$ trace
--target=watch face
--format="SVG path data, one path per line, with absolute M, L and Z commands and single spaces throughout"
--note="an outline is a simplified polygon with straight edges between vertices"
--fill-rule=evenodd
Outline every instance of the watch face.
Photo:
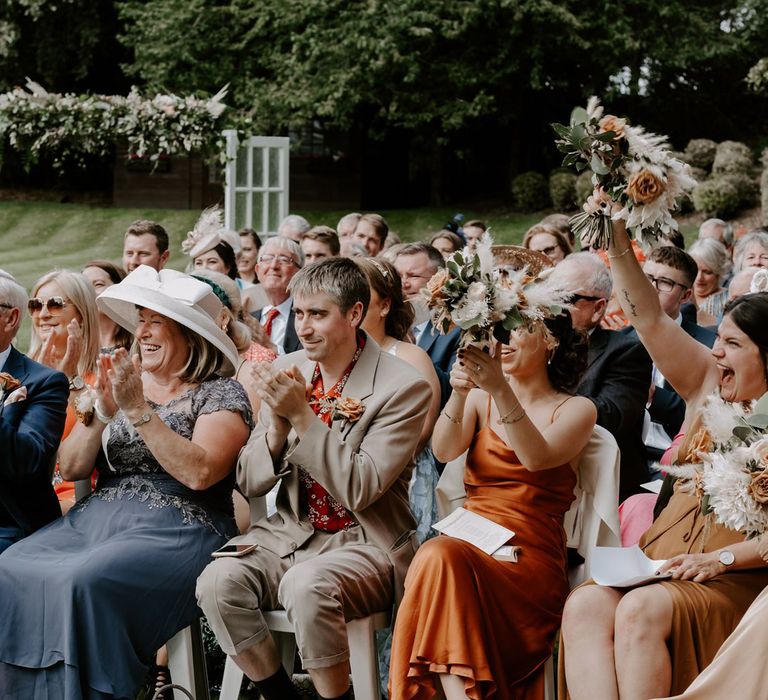
M 733 564 L 735 560 L 735 555 L 731 552 L 726 550 L 721 552 L 719 557 L 719 561 L 726 566 L 729 566 Z
M 83 389 L 85 385 L 83 378 L 79 376 L 74 376 L 70 382 L 70 386 L 72 389 L 79 390 Z

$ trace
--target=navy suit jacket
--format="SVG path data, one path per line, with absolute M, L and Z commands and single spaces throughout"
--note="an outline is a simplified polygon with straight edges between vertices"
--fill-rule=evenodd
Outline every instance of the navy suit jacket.
M 295 327 L 295 316 L 292 304 L 288 317 L 283 345 L 285 354 L 287 354 L 304 349 L 297 335 Z M 254 318 L 260 321 L 263 309 L 259 309 L 251 313 Z
M 655 388 L 649 412 L 652 421 L 661 424 L 670 438 L 674 438 L 678 433 L 685 417 L 686 404 L 669 382 L 665 380 L 663 386 Z M 681 326 L 689 335 L 702 344 L 710 348 L 713 346 L 716 336 L 715 332 L 696 323 L 694 314 L 693 320 L 687 316 L 683 316 Z M 620 331 L 628 336 L 638 339 L 635 329 L 630 327 Z M 661 456 L 657 451 L 649 453 L 649 459 L 658 460 Z
M 642 491 L 639 485 L 648 480 L 645 448 L 642 438 L 643 419 L 651 382 L 652 362 L 644 347 L 637 339 L 619 332 L 596 327 L 589 337 L 588 368 L 575 393 L 591 399 L 597 408 L 597 423 L 612 433 L 621 451 L 620 500 Z
M 61 512 L 51 481 L 56 455 L 64 428 L 69 389 L 67 379 L 64 374 L 41 365 L 12 348 L 3 370 L 19 380 L 27 389 L 28 394 L 25 400 L 0 407 L 0 510 L 4 510 L 17 525 L 25 536 L 60 516 Z
M 419 347 L 425 350 L 430 357 L 435 368 L 441 388 L 441 408 L 445 406 L 451 393 L 450 378 L 450 372 L 456 358 L 460 340 L 460 330 L 457 326 L 445 335 L 440 334 L 430 321 L 425 328 L 418 342 Z

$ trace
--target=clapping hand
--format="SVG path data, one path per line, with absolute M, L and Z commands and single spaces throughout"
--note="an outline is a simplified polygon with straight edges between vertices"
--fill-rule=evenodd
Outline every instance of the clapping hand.
M 468 380 L 468 385 L 475 386 L 489 393 L 493 392 L 497 388 L 504 385 L 505 381 L 501 366 L 500 353 L 488 354 L 473 346 L 469 346 L 459 351 L 458 356 L 458 364 Z
M 63 355 L 56 350 L 56 335 L 54 331 L 48 335 L 43 344 L 40 362 L 45 365 L 62 372 L 70 379 L 77 374 L 78 360 L 83 352 L 83 340 L 82 327 L 76 319 L 72 319 L 67 326 L 67 342 L 65 351 Z
M 123 411 L 129 417 L 142 414 L 148 406 L 144 395 L 139 355 L 135 355 L 131 358 L 125 348 L 120 348 L 110 355 L 102 355 L 102 363 L 100 367 L 100 375 L 105 368 L 115 405 Z
M 274 368 L 270 363 L 262 362 L 253 364 L 251 372 L 256 393 L 272 412 L 275 420 L 275 427 L 279 429 L 286 427 L 280 423 L 278 419 L 286 421 L 289 425 L 294 422 L 296 417 L 310 410 L 307 401 L 307 387 L 305 379 L 298 368 L 294 366 L 287 370 L 281 370 Z

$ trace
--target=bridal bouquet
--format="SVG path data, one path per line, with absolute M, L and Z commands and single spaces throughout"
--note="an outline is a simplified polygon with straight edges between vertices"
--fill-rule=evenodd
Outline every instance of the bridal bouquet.
M 709 396 L 703 410 L 703 428 L 698 437 L 700 463 L 681 465 L 671 468 L 671 472 L 691 483 L 700 499 L 703 513 L 713 512 L 717 521 L 730 528 L 742 532 L 749 537 L 757 536 L 768 530 L 768 393 L 759 400 L 748 404 L 729 403 L 716 396 Z
M 646 132 L 642 127 L 629 125 L 625 120 L 612 115 L 605 115 L 598 98 L 591 97 L 586 108 L 576 107 L 571 114 L 569 125 L 553 124 L 553 128 L 559 137 L 556 141 L 557 149 L 566 154 L 562 166 L 573 166 L 580 172 L 589 167 L 593 173 L 592 180 L 597 191 L 583 207 L 584 211 L 573 217 L 570 222 L 575 234 L 597 247 L 607 248 L 612 232 L 612 220 L 624 219 L 627 228 L 640 243 L 654 243 L 662 236 L 679 228 L 671 212 L 678 207 L 679 199 L 691 192 L 696 183 L 691 175 L 689 166 L 671 155 L 666 137 Z M 623 209 L 612 214 L 612 202 L 619 202 Z
M 444 335 L 456 326 L 461 329 L 461 346 L 474 345 L 489 349 L 494 338 L 505 343 L 510 331 L 522 326 L 532 328 L 543 319 L 560 313 L 569 295 L 568 291 L 551 289 L 544 283 L 536 281 L 526 265 L 520 270 L 499 269 L 495 267 L 490 234 L 486 233 L 478 243 L 474 252 L 463 249 L 456 252 L 448 260 L 445 268 L 437 272 L 424 287 L 423 292 L 433 325 Z

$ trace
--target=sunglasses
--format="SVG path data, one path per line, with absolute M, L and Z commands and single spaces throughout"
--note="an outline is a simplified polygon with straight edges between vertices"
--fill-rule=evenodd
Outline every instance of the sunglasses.
M 45 305 L 49 312 L 60 311 L 69 303 L 62 296 L 54 296 L 45 300 L 36 297 L 28 300 L 28 309 L 30 314 L 40 312 Z
M 575 293 L 570 295 L 567 299 L 567 303 L 572 304 L 582 300 L 591 302 L 595 302 L 605 298 L 598 296 L 592 296 Z

